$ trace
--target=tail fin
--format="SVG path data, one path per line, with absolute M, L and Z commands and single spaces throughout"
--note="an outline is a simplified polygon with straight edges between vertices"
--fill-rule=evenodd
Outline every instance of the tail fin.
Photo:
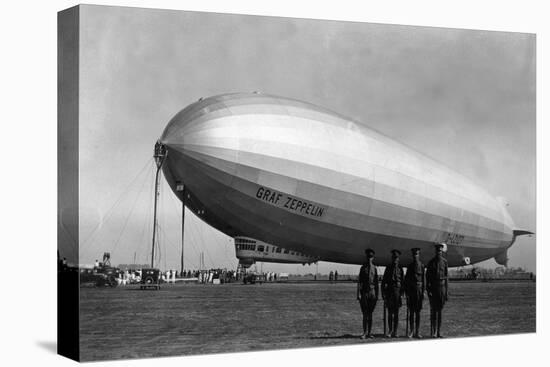
M 500 265 L 507 266 L 508 262 L 508 259 L 507 250 L 504 250 L 504 251 L 500 253 L 494 257 L 496 263 Z
M 495 261 L 500 265 L 507 266 L 508 260 L 507 249 L 505 249 L 505 250 L 494 257 Z M 518 236 L 527 235 L 531 236 L 531 235 L 535 233 L 525 230 L 513 230 L 513 238 L 509 246 L 510 247 L 515 241 Z
M 513 234 L 514 238 L 518 236 L 525 235 L 531 235 L 535 233 L 530 231 L 524 230 L 513 230 Z

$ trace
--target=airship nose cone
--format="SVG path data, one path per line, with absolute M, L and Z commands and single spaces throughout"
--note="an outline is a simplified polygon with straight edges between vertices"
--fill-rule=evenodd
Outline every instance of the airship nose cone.
M 209 120 L 214 119 L 226 113 L 228 109 L 225 103 L 227 99 L 236 94 L 230 94 L 226 95 L 222 95 L 205 98 L 201 98 L 197 101 L 191 104 L 176 114 L 169 122 L 160 138 L 161 143 L 165 145 L 170 149 L 175 149 L 182 152 L 189 148 L 189 145 L 197 142 L 201 143 L 205 143 L 202 138 L 210 134 L 205 134 L 203 130 L 203 126 L 207 125 Z
M 162 144 L 169 148 L 178 148 L 182 149 L 185 142 L 186 135 L 185 133 L 186 127 L 190 124 L 192 120 L 188 113 L 189 107 L 194 106 L 192 105 L 187 108 L 179 112 L 177 115 L 172 118 L 166 127 L 159 140 Z

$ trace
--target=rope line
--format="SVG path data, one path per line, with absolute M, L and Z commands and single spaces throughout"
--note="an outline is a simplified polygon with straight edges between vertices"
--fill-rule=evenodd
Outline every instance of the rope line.
M 148 180 L 144 180 L 133 204 L 125 219 L 125 220 L 124 224 L 116 241 L 111 252 L 114 254 L 123 235 L 128 223 L 129 219 L 132 215 L 138 203 L 144 188 L 147 181 Z
M 95 241 L 91 241 L 92 237 L 96 234 L 100 226 L 107 222 L 114 211 L 114 208 L 119 204 L 122 199 L 129 191 L 129 189 L 141 175 L 152 161 L 153 159 L 151 157 L 139 171 L 136 175 L 125 188 L 111 207 L 107 211 L 103 219 L 98 223 L 96 225 L 90 234 L 82 243 L 80 247 L 81 251 L 85 249 L 87 245 Z

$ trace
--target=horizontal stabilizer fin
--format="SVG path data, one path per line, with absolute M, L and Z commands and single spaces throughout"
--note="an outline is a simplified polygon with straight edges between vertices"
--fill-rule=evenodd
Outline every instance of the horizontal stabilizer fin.
M 514 237 L 520 236 L 523 235 L 531 235 L 535 233 L 530 231 L 524 230 L 513 230 L 513 233 Z

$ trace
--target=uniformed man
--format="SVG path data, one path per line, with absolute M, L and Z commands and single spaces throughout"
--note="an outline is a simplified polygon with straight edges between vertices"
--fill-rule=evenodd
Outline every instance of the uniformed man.
M 373 261 L 375 252 L 371 249 L 365 250 L 366 258 L 365 264 L 361 266 L 358 278 L 357 293 L 357 299 L 360 304 L 363 317 L 363 333 L 361 336 L 362 339 L 369 338 L 373 338 L 371 333 L 372 327 L 372 315 L 378 299 L 379 289 L 377 268 L 374 266 Z
M 399 263 L 399 257 L 401 253 L 399 250 L 392 250 L 392 263 L 385 269 L 382 282 L 382 293 L 388 312 L 388 332 L 386 337 L 397 337 L 397 333 L 399 318 L 399 309 L 402 304 L 401 297 L 404 292 L 404 288 L 403 284 L 404 278 L 404 272 Z
M 418 248 L 411 249 L 413 260 L 408 266 L 405 278 L 405 290 L 407 297 L 407 305 L 409 312 L 409 333 L 408 337 L 410 338 L 414 335 L 415 338 L 421 338 L 419 332 L 420 318 L 420 314 L 422 307 L 425 288 L 425 266 L 420 260 L 420 249 Z
M 442 337 L 440 332 L 443 306 L 448 299 L 448 267 L 446 259 L 443 256 L 443 244 L 435 244 L 435 256 L 428 264 L 426 270 L 426 288 L 430 303 L 431 336 L 440 338 Z

